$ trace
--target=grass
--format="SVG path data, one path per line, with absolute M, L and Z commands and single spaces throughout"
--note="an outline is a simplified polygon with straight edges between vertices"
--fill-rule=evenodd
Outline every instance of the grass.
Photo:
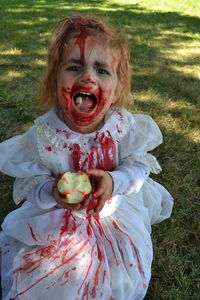
M 79 13 L 93 14 L 108 19 L 118 28 L 123 28 L 130 42 L 133 73 L 133 81 L 132 85 L 134 102 L 130 110 L 133 112 L 150 114 L 159 125 L 164 135 L 164 143 L 154 152 L 163 168 L 163 172 L 154 178 L 165 186 L 171 192 L 175 199 L 175 204 L 172 217 L 168 220 L 153 227 L 154 259 L 151 284 L 146 299 L 157 300 L 199 299 L 200 281 L 199 235 L 200 229 L 200 177 L 199 172 L 200 162 L 199 158 L 200 150 L 200 69 L 199 65 L 200 59 L 200 6 L 199 1 L 191 0 L 162 1 L 154 0 L 123 1 L 99 0 L 66 1 L 24 0 L 1 0 L 2 6 L 0 10 L 1 24 L 0 32 L 1 46 L 1 57 L 0 64 L 2 71 L 1 91 L 0 101 L 1 105 L 0 116 L 0 136 L 2 140 L 23 132 L 28 128 L 39 113 L 36 108 L 38 81 L 42 76 L 45 67 L 46 51 L 50 37 L 50 29 L 58 19 L 65 15 Z M 12 201 L 12 187 L 13 179 L 1 174 L 0 180 L 1 208 L 1 222 L 9 211 L 16 208 Z

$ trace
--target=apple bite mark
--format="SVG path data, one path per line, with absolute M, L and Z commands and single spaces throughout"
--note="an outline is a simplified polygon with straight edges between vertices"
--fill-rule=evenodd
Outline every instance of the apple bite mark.
M 75 173 L 69 172 L 65 172 L 59 180 L 57 185 L 59 193 L 62 195 L 62 200 L 67 203 L 73 204 L 75 203 L 79 203 L 84 200 L 84 196 L 89 194 L 90 193 L 92 188 L 91 185 L 88 175 L 84 172 L 78 171 L 80 172 Z

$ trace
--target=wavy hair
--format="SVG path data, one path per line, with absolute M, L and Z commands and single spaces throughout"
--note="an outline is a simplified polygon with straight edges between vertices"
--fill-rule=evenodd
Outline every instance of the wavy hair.
M 81 33 L 86 31 L 96 39 L 102 45 L 108 46 L 117 53 L 118 57 L 117 76 L 118 81 L 115 96 L 116 101 L 114 105 L 118 108 L 126 107 L 131 99 L 130 86 L 130 66 L 129 62 L 130 56 L 128 42 L 122 34 L 117 32 L 109 26 L 95 18 L 81 15 L 76 15 L 63 18 L 54 28 L 55 33 L 51 42 L 48 52 L 48 60 L 46 73 L 41 83 L 40 96 L 40 103 L 42 106 L 47 105 L 54 106 L 58 104 L 58 100 L 56 95 L 57 89 L 57 75 L 59 67 L 60 66 L 65 49 L 65 45 L 69 42 L 74 32 L 79 32 Z

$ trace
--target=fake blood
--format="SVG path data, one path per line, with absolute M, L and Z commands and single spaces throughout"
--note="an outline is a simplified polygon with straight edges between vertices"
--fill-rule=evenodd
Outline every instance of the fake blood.
M 50 152 L 52 151 L 52 147 L 50 146 L 46 146 L 45 149 Z
M 80 162 L 82 155 L 82 153 L 79 145 L 78 144 L 74 144 L 73 146 L 72 157 L 74 165 L 74 169 L 76 173 L 77 172 L 81 170 Z
M 98 145 L 93 145 L 92 145 L 89 152 L 82 152 L 80 147 L 77 143 L 73 145 L 73 149 L 71 153 L 73 163 L 75 172 L 87 170 L 89 168 L 94 168 L 109 171 L 113 170 L 115 165 L 115 161 L 116 149 L 114 141 L 109 131 L 107 131 L 106 134 L 103 132 L 101 133 L 97 132 L 93 142 L 96 144 L 98 141 Z M 92 199 L 87 210 L 91 210 L 96 207 L 98 200 L 99 199 Z
M 28 224 L 28 226 L 30 230 L 32 238 L 36 241 L 37 241 L 37 239 L 33 231 L 32 227 Z
M 100 140 L 102 153 L 103 157 L 103 167 L 102 169 L 107 171 L 112 170 L 113 170 L 114 166 L 115 150 L 115 145 L 113 140 L 109 131 L 107 131 L 108 136 L 104 136 L 106 135 L 103 133 Z
M 76 270 L 76 267 L 73 267 L 73 268 L 67 271 L 64 271 L 62 275 L 62 276 L 59 277 L 58 280 L 63 280 L 61 279 L 66 278 L 66 281 L 59 285 L 61 286 L 65 285 L 68 281 L 69 273 L 72 271 Z
M 80 35 L 77 37 L 77 41 L 76 39 L 75 45 L 77 44 L 79 46 L 80 50 L 80 60 L 83 65 L 85 58 L 84 56 L 85 46 L 86 37 L 87 38 L 89 34 L 88 30 L 84 30 L 86 31 L 82 31 Z
M 92 261 L 93 263 L 92 259 L 92 255 L 94 250 L 94 246 L 93 245 L 91 252 L 90 264 L 89 265 L 85 276 L 82 283 L 79 288 L 78 290 L 78 294 L 80 294 L 80 292 L 82 288 L 82 287 L 87 279 L 89 272 L 92 266 Z
M 10 300 L 14 300 L 18 299 L 18 297 L 24 294 L 29 290 L 36 285 L 41 281 L 46 278 L 55 273 L 56 271 L 57 270 L 64 265 L 65 265 L 75 258 L 76 256 L 80 255 L 81 252 L 84 252 L 84 249 L 87 244 L 89 241 L 90 240 L 86 240 L 83 244 L 71 257 L 63 259 L 62 263 L 57 266 L 43 276 L 41 277 L 37 280 L 31 285 L 24 290 L 20 292 L 13 298 Z M 23 269 L 22 267 L 21 269 Z
M 99 227 L 100 234 L 105 237 L 105 238 L 108 242 L 110 246 L 113 253 L 114 258 L 117 266 L 119 265 L 119 261 L 118 260 L 113 246 L 112 241 L 109 240 L 106 235 L 100 222 L 98 218 L 97 220 Z
M 97 243 L 98 259 L 99 263 L 94 276 L 94 284 L 91 294 L 94 299 L 96 296 L 96 287 L 98 286 L 99 282 L 99 271 L 102 264 L 103 256 L 99 248 L 98 244 Z
M 81 151 L 81 149 L 79 145 L 74 143 L 72 153 L 72 158 L 74 165 L 74 170 L 77 172 L 82 170 L 82 171 L 88 168 L 92 168 L 101 169 L 106 171 L 110 171 L 114 169 L 115 164 L 115 160 L 116 150 L 115 144 L 109 131 L 107 131 L 106 134 L 104 132 L 100 133 L 97 133 L 95 139 L 94 137 L 94 142 L 98 141 L 100 145 L 96 146 L 91 146 L 90 151 L 86 153 Z
M 98 199 L 93 198 L 90 202 L 87 208 L 87 211 L 89 211 L 95 208 L 98 202 Z
M 13 299 L 13 300 L 17 299 L 18 296 L 22 295 L 45 278 L 49 277 L 52 274 L 58 269 L 63 266 L 63 265 L 68 263 L 69 261 L 73 259 L 83 251 L 83 249 L 88 242 L 88 240 L 84 242 L 83 246 L 68 259 L 67 259 L 61 264 L 56 267 L 48 273 L 44 275 L 44 276 L 40 278 L 34 283 L 25 290 L 17 294 Z
M 65 130 L 62 130 L 58 128 L 56 128 L 56 133 L 63 133 L 68 140 L 73 133 Z
M 112 221 L 114 222 L 112 222 L 115 229 L 116 229 L 125 234 L 128 238 L 135 254 L 136 258 L 137 259 L 138 269 L 141 275 L 145 278 L 144 272 L 141 264 L 139 255 L 138 251 L 135 246 L 129 235 L 122 231 L 114 220 Z M 132 267 L 131 263 L 130 266 L 131 267 Z

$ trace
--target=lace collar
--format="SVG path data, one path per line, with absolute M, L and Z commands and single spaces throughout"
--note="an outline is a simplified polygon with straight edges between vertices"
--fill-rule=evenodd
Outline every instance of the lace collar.
M 79 144 L 86 143 L 91 139 L 92 139 L 98 142 L 104 137 L 110 136 L 118 143 L 127 133 L 129 129 L 129 114 L 127 110 L 123 109 L 116 112 L 109 111 L 108 117 L 106 119 L 102 127 L 98 130 L 94 132 L 86 134 L 79 133 L 71 130 L 62 120 L 60 116 L 60 111 L 58 107 L 52 109 L 48 112 L 35 120 L 35 124 L 39 131 L 44 133 L 46 137 L 50 140 L 52 145 L 58 146 L 65 149 L 64 145 L 74 144 L 75 143 Z

